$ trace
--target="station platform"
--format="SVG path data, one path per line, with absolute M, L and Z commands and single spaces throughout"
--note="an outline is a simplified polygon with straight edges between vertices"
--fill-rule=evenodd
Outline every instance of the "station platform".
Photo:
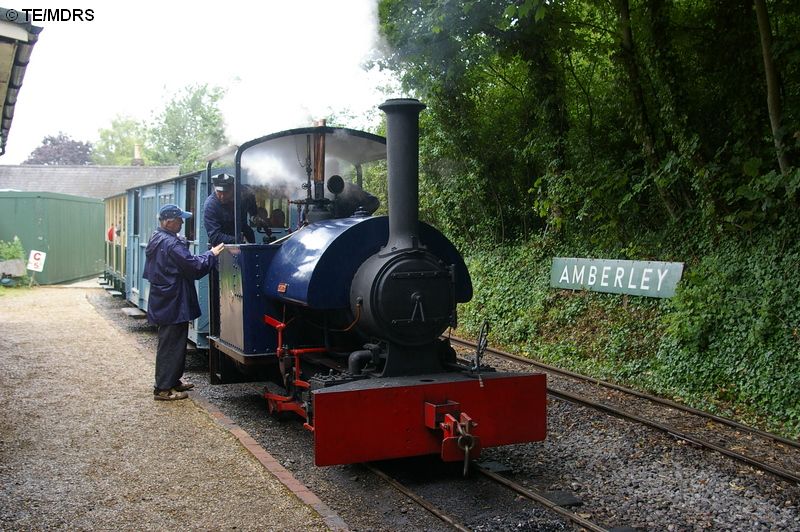
M 195 399 L 171 402 L 154 401 L 151 394 L 155 355 L 115 328 L 87 301 L 88 290 L 103 290 L 95 285 L 6 290 L 0 296 L 0 406 L 4 414 L 0 418 L 0 530 L 80 529 L 85 530 L 347 530 L 344 522 L 279 464 L 249 436 L 211 406 Z

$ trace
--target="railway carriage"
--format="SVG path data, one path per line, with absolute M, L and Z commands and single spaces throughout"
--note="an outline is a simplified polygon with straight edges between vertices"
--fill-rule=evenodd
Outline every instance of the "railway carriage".
M 126 269 L 125 265 L 127 246 L 127 195 L 123 193 L 104 199 L 105 209 L 105 226 L 106 230 L 104 247 L 105 251 L 105 259 L 104 276 L 105 282 L 124 294 L 126 285 Z
M 193 172 L 162 181 L 128 189 L 126 194 L 128 218 L 127 229 L 126 289 L 125 296 L 128 301 L 144 311 L 148 308 L 149 284 L 143 276 L 146 246 L 152 234 L 158 226 L 158 212 L 162 206 L 171 203 L 176 204 L 195 215 L 183 228 L 183 236 L 189 241 L 191 253 L 196 254 L 207 250 L 207 237 L 202 224 L 202 216 L 198 216 L 198 209 L 202 207 L 208 180 L 204 172 Z M 189 325 L 189 338 L 200 350 L 209 347 L 206 339 L 208 332 L 208 312 L 204 313 Z M 201 309 L 208 308 L 208 287 L 206 278 L 196 282 Z

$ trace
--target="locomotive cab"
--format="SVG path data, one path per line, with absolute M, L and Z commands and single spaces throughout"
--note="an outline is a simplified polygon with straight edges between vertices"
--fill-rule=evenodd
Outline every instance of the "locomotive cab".
M 255 242 L 239 242 L 220 257 L 219 274 L 212 283 L 210 299 L 217 304 L 212 306 L 210 362 L 213 383 L 220 383 L 261 378 L 257 368 L 274 364 L 279 348 L 277 331 L 264 325 L 264 316 L 303 315 L 301 321 L 315 323 L 338 323 L 347 302 L 327 303 L 320 307 L 313 294 L 333 289 L 329 280 L 326 288 L 313 287 L 308 297 L 308 284 L 321 277 L 313 272 L 330 244 L 346 227 L 335 221 L 352 218 L 362 220 L 379 207 L 377 199 L 362 190 L 365 172 L 381 172 L 386 158 L 386 142 L 383 137 L 349 129 L 322 126 L 294 129 L 265 136 L 216 154 L 209 166 L 230 170 L 234 177 L 235 235 L 246 233 L 245 223 L 254 231 Z M 339 253 L 353 255 L 370 254 L 377 250 L 369 247 L 374 235 L 354 236 L 365 232 L 363 228 L 350 231 L 350 248 L 361 248 L 360 253 L 329 251 L 326 257 Z M 309 327 L 307 332 L 296 332 L 306 327 L 292 327 L 286 331 L 288 339 L 297 333 L 316 340 L 333 333 Z M 333 265 L 315 269 L 337 271 L 339 260 L 332 260 Z M 340 275 L 335 285 L 349 284 L 349 280 Z M 276 281 L 268 286 L 267 272 Z M 326 175 L 329 186 L 325 194 Z

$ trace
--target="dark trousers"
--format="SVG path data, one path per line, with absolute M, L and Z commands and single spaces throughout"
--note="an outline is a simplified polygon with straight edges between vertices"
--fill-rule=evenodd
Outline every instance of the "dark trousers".
M 159 325 L 158 332 L 158 343 L 155 368 L 155 390 L 167 390 L 177 385 L 185 370 L 186 348 L 188 336 L 188 322 L 169 325 Z

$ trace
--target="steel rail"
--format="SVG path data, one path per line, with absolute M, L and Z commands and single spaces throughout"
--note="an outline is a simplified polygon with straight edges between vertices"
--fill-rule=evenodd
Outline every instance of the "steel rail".
M 712 450 L 753 467 L 772 474 L 786 480 L 800 484 L 800 476 L 790 471 L 778 468 L 707 441 L 700 439 L 668 426 L 602 403 L 594 401 L 548 386 L 548 393 L 561 399 L 600 410 L 620 418 L 637 422 L 698 446 Z M 573 373 L 564 370 L 491 349 L 486 349 L 492 354 L 546 369 L 552 368 L 554 373 L 564 374 Z M 606 386 L 605 382 L 578 374 L 572 374 L 571 377 L 591 382 L 595 384 Z M 475 345 L 470 342 L 451 338 L 451 340 L 462 345 Z M 652 400 L 651 396 L 637 392 L 633 395 Z M 761 432 L 745 426 L 741 426 L 745 429 L 757 433 Z M 686 410 L 678 405 L 678 410 Z M 618 391 L 626 391 L 622 389 Z
M 608 529 L 599 526 L 569 511 L 562 508 L 542 495 L 494 472 L 488 470 L 473 462 L 472 467 L 491 480 L 537 503 L 551 511 L 591 532 L 608 532 Z M 467 527 L 454 518 L 430 503 L 370 463 L 364 463 L 366 468 L 444 522 L 463 532 L 470 531 Z
M 465 526 L 456 519 L 416 494 L 388 475 L 370 463 L 361 463 L 365 468 L 389 484 L 397 490 L 412 500 L 417 504 L 442 521 L 453 527 L 453 528 L 462 532 L 470 532 L 470 529 Z M 260 390 L 257 386 L 252 383 L 247 383 L 246 386 L 259 392 L 259 394 L 263 394 L 263 390 Z
M 470 529 L 465 526 L 457 520 L 434 505 L 424 499 L 373 465 L 369 463 L 364 463 L 363 465 L 369 470 L 406 496 L 422 507 L 430 513 L 444 522 L 452 526 L 453 528 L 462 532 L 469 532 Z
M 751 466 L 790 481 L 800 484 L 800 476 L 786 470 L 778 468 L 707 441 L 695 437 L 670 427 L 601 403 L 585 399 L 573 394 L 548 387 L 548 393 L 561 399 L 591 407 L 621 418 L 636 422 L 669 434 L 675 437 L 704 448 L 710 449 Z
M 554 373 L 578 379 L 638 397 L 682 411 L 694 414 L 737 429 L 746 431 L 783 444 L 800 449 L 800 441 L 790 439 L 745 425 L 730 419 L 719 416 L 666 399 L 654 396 L 629 388 L 577 373 L 523 357 L 491 348 L 487 348 L 487 352 L 500 357 L 541 368 Z M 454 337 L 448 337 L 452 342 L 472 348 L 476 347 L 474 342 Z
M 592 532 L 608 532 L 608 529 L 599 526 L 587 520 L 568 510 L 562 508 L 545 497 L 533 491 L 494 472 L 488 470 L 477 464 L 473 464 L 474 468 L 483 475 L 519 494 L 544 506 L 548 509 Z

